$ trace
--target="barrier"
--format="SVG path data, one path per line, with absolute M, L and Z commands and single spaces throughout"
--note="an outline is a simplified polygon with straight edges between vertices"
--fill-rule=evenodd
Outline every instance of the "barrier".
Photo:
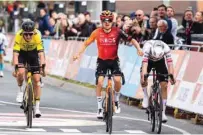
M 203 60 L 202 62 L 203 53 L 198 52 L 178 50 L 174 50 L 172 53 L 173 60 L 175 68 L 175 75 L 177 79 L 177 82 L 175 86 L 169 86 L 168 93 L 168 100 L 167 105 L 172 107 L 181 109 L 199 114 L 203 114 Z M 81 41 L 79 37 L 70 37 L 67 41 L 61 40 L 47 39 L 43 39 L 46 56 L 47 64 L 46 69 L 49 74 L 61 76 L 66 78 L 88 83 L 95 84 L 95 74 L 97 55 L 97 47 L 95 42 L 89 46 L 81 58 L 81 59 L 75 62 L 72 61 L 73 56 L 79 49 L 83 43 L 84 37 Z M 132 46 L 120 45 L 118 53 L 120 58 L 120 66 L 125 75 L 126 83 L 121 89 L 121 93 L 126 96 L 137 99 L 143 99 L 143 93 L 140 84 L 140 70 L 142 59 L 142 57 L 138 57 L 136 49 Z M 14 41 L 14 35 L 8 35 L 9 45 L 7 49 L 7 56 L 4 58 L 10 62 L 12 58 L 12 49 Z M 149 86 L 150 86 L 153 78 L 149 77 Z M 203 46 L 196 47 L 199 51 Z M 185 47 L 194 47 L 192 46 L 188 46 L 182 45 Z
M 192 45 L 168 45 L 174 50 L 186 50 L 195 51 L 199 52 L 200 51 L 202 46 L 198 44 L 194 44 Z

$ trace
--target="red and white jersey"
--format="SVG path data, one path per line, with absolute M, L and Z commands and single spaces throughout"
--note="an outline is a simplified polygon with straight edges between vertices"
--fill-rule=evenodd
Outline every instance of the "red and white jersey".
M 165 57 L 167 62 L 168 63 L 172 62 L 171 50 L 167 44 L 160 40 L 151 40 L 147 41 L 144 45 L 143 50 L 144 55 L 143 58 L 143 62 L 148 62 L 148 60 L 154 61 L 158 61 Z M 164 54 L 164 55 L 158 58 L 154 58 L 152 52 L 151 53 L 151 48 L 152 48 L 154 44 L 158 44 L 159 45 L 163 48 Z

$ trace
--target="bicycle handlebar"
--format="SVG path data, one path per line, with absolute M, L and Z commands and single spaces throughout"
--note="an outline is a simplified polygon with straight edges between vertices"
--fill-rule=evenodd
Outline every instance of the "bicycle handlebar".
M 29 70 L 31 68 L 42 68 L 44 72 L 44 70 L 46 65 L 44 64 L 41 65 L 43 66 L 32 66 L 28 65 L 30 66 L 24 66 L 23 64 L 23 66 L 20 64 L 16 65 L 15 66 L 15 71 L 17 71 L 17 69 L 22 68 L 28 69 Z
M 170 77 L 171 80 L 174 81 L 174 78 L 172 74 L 164 74 L 156 73 L 155 76 L 161 76 L 166 77 Z M 145 79 L 146 81 L 149 76 L 153 76 L 153 74 L 145 74 L 144 77 L 144 81 Z

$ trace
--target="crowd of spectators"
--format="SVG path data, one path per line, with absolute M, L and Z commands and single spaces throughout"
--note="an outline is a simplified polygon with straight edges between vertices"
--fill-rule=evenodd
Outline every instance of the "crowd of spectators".
M 192 8 L 187 8 L 184 12 L 183 19 L 182 17 L 182 22 L 178 22 L 175 16 L 175 10 L 170 6 L 166 6 L 164 4 L 154 7 L 150 14 L 146 14 L 143 10 L 139 9 L 129 14 L 122 15 L 114 12 L 114 26 L 118 27 L 126 32 L 132 36 L 141 44 L 145 41 L 151 39 L 159 39 L 163 41 L 168 44 L 176 44 L 177 36 L 181 37 L 185 40 L 184 44 L 191 45 L 191 34 L 203 34 L 203 12 L 199 11 L 198 10 L 195 14 Z M 89 11 L 75 15 L 72 14 L 68 15 L 62 12 L 58 13 L 53 10 L 49 10 L 45 4 L 40 1 L 37 6 L 39 14 L 37 15 L 30 14 L 27 16 L 36 22 L 36 28 L 38 28 L 44 37 L 49 37 L 51 36 L 57 38 L 62 38 L 67 40 L 68 38 L 73 36 L 82 37 L 89 37 L 92 32 L 98 27 L 101 26 L 91 21 L 91 15 Z M 7 9 L 10 15 L 13 15 L 12 11 L 11 12 L 8 6 Z M 20 6 L 15 5 L 13 10 L 17 10 Z

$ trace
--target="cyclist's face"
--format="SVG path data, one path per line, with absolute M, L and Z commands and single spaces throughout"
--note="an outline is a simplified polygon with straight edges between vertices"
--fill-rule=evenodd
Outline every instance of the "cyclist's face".
M 23 35 L 24 39 L 29 42 L 30 41 L 32 40 L 32 37 L 34 33 L 32 32 L 24 32 Z
M 107 19 L 109 20 L 106 19 L 104 20 L 102 20 L 102 24 L 103 28 L 107 30 L 111 29 L 113 22 L 113 20 L 111 19 Z

